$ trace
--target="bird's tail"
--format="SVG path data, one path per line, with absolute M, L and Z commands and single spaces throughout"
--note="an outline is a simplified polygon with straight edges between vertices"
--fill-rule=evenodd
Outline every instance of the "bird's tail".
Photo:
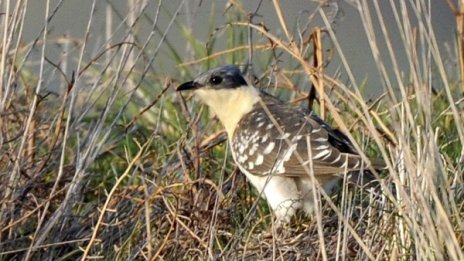
M 379 158 L 375 158 L 373 159 L 369 159 L 371 164 L 372 165 L 370 165 L 373 169 L 378 170 L 386 169 L 387 167 L 387 166 L 384 160 Z
M 387 168 L 387 166 L 384 160 L 383 159 L 375 158 L 370 158 L 370 165 L 363 169 L 361 168 L 357 170 L 351 171 L 348 174 L 348 180 L 353 183 L 363 186 L 374 187 L 379 184 L 378 181 L 377 176 L 369 169 L 373 169 L 377 172 L 381 172 L 380 171 Z

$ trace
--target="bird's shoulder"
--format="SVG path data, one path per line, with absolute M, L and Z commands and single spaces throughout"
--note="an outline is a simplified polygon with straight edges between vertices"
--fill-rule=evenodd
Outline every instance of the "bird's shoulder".
M 314 119 L 315 114 L 285 102 L 265 92 L 261 91 L 261 102 L 255 103 L 252 110 L 243 116 L 239 123 L 239 126 L 252 128 L 268 130 L 268 132 L 275 132 L 280 131 L 275 126 L 270 126 L 277 123 L 280 129 L 281 130 L 288 133 L 301 133 L 301 131 L 310 131 L 314 128 L 319 129 L 323 121 L 319 122 Z M 301 124 L 306 123 L 311 123 L 303 129 L 301 129 Z

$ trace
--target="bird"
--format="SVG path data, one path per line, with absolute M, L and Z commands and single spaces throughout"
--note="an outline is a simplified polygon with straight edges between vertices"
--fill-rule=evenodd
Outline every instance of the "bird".
M 313 190 L 317 181 L 322 189 L 328 192 L 334 187 L 343 173 L 362 170 L 370 167 L 374 169 L 385 169 L 385 162 L 381 159 L 370 159 L 370 166 L 366 163 L 356 151 L 347 136 L 337 129 L 331 127 L 314 113 L 285 102 L 260 89 L 248 83 L 240 69 L 234 65 L 223 65 L 200 74 L 192 80 L 180 85 L 175 89 L 179 92 L 192 91 L 195 97 L 210 108 L 224 126 L 234 162 L 247 179 L 267 201 L 274 215 L 279 226 L 288 223 L 297 210 L 302 209 L 309 215 L 313 214 L 315 201 Z

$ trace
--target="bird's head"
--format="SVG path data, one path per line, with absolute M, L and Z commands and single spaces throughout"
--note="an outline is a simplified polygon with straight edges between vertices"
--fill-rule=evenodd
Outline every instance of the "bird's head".
M 214 68 L 206 72 L 200 74 L 191 81 L 186 82 L 177 87 L 177 91 L 193 90 L 195 96 L 199 98 L 204 103 L 209 106 L 225 126 L 230 136 L 236 125 L 243 115 L 251 110 L 254 104 L 259 101 L 260 97 L 259 91 L 253 86 L 248 84 L 242 74 L 239 68 L 233 65 L 227 65 Z
M 206 89 L 213 90 L 223 90 L 228 89 L 230 90 L 246 86 L 248 85 L 243 76 L 239 68 L 233 65 L 227 65 L 214 68 L 197 76 L 194 80 L 181 84 L 177 89 L 177 91 L 192 90 Z

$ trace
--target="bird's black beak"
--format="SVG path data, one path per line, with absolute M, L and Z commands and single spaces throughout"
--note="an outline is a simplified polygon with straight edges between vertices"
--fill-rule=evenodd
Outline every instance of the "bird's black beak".
M 176 88 L 176 91 L 193 90 L 200 88 L 202 86 L 198 83 L 193 81 L 189 81 L 182 84 Z

